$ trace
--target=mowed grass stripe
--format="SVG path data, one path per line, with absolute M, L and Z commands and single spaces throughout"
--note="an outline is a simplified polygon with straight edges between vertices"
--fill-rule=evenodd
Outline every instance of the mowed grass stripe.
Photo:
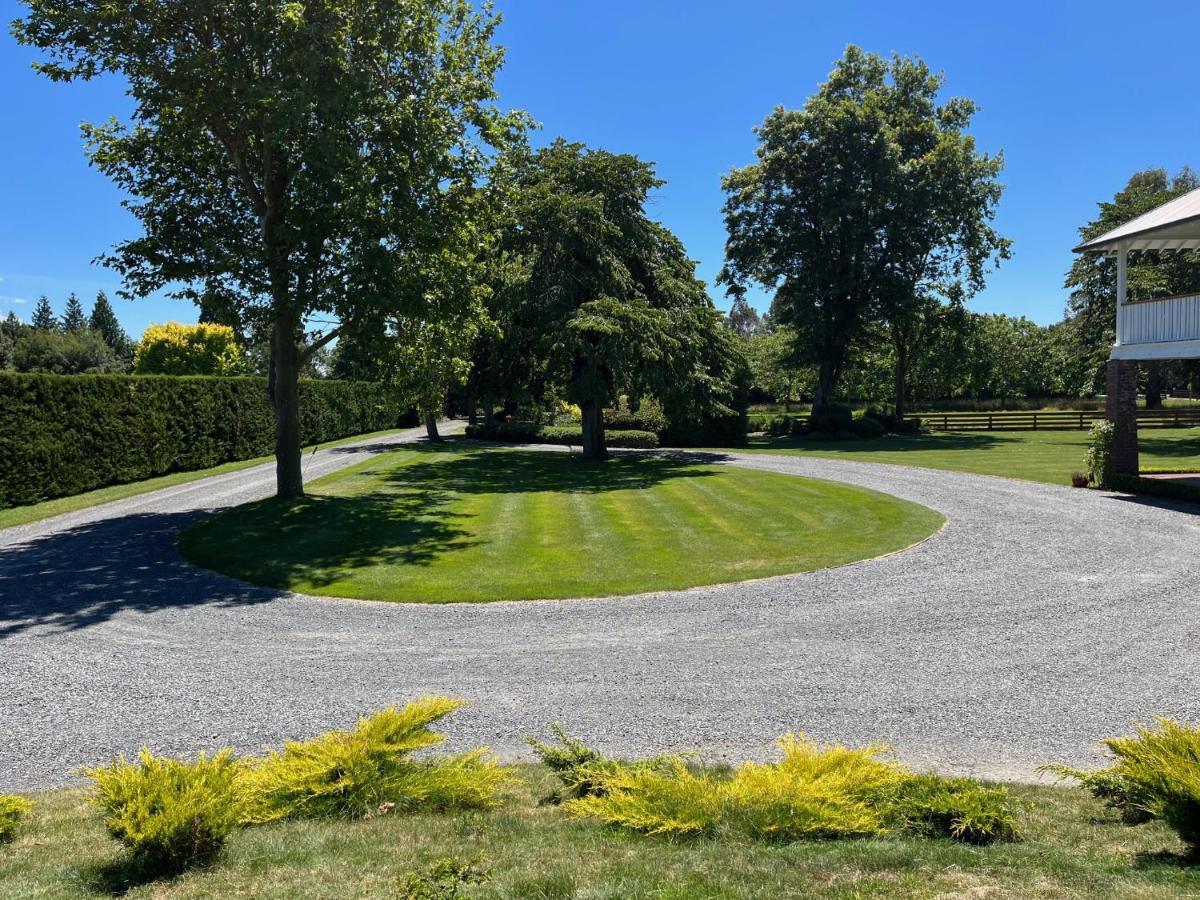
M 659 591 L 808 570 L 892 552 L 918 541 L 940 528 L 942 516 L 923 507 L 860 488 L 784 475 L 654 456 L 623 456 L 595 465 L 565 455 L 454 443 L 398 450 L 311 486 L 309 497 L 290 504 L 269 500 L 243 506 L 208 519 L 182 534 L 179 548 L 191 560 L 244 580 L 309 593 L 394 601 L 439 602 L 566 598 Z

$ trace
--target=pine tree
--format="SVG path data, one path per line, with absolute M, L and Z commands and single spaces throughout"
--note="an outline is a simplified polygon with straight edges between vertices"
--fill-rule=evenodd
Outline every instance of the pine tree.
M 58 320 L 54 314 L 47 297 L 43 294 L 39 299 L 34 312 L 31 323 L 33 328 L 40 331 L 54 331 L 58 330 Z
M 120 355 L 129 343 L 129 339 L 121 326 L 109 301 L 104 291 L 98 291 L 89 320 L 90 327 L 101 335 L 110 348 Z
M 20 334 L 22 330 L 25 326 L 16 315 L 15 312 L 10 310 L 6 318 L 0 324 L 0 333 L 11 340 L 15 340 Z
M 71 293 L 68 298 L 61 326 L 63 333 L 80 331 L 87 326 L 87 322 L 82 305 L 75 294 Z

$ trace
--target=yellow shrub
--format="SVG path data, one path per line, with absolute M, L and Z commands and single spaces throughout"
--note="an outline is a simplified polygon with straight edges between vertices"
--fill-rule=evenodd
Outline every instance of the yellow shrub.
M 247 820 L 255 823 L 294 817 L 357 817 L 392 808 L 484 808 L 496 804 L 500 790 L 512 777 L 483 747 L 461 755 L 414 758 L 413 753 L 440 743 L 445 738 L 428 727 L 464 705 L 463 701 L 433 696 L 410 703 L 402 709 L 390 707 L 360 720 L 355 730 L 329 732 L 303 742 L 286 742 L 283 749 L 248 764 L 242 783 L 248 809 Z
M 841 837 L 876 834 L 885 831 L 885 812 L 879 800 L 902 780 L 904 773 L 897 765 L 878 759 L 883 747 L 851 748 L 840 746 L 820 746 L 788 733 L 778 743 L 784 755 L 782 762 L 765 764 L 747 763 L 736 771 L 726 787 L 729 814 L 743 830 L 757 836 L 790 838 L 813 837 Z
M 210 860 L 219 852 L 229 834 L 237 828 L 242 813 L 238 792 L 239 765 L 229 750 L 223 750 L 210 757 L 200 752 L 194 762 L 154 756 L 147 748 L 142 750 L 134 763 L 121 756 L 109 765 L 83 770 L 95 783 L 92 801 L 104 811 L 109 832 L 128 847 L 141 862 L 151 868 L 175 871 Z
M 9 841 L 14 837 L 21 822 L 28 814 L 31 808 L 30 802 L 22 797 L 11 795 L 0 795 L 0 844 Z
M 189 325 L 176 322 L 152 324 L 145 331 L 135 350 L 134 371 L 139 374 L 192 375 L 234 375 L 243 373 L 246 368 L 244 352 L 233 329 L 227 326 L 208 323 Z
M 564 803 L 568 812 L 648 834 L 695 834 L 729 830 L 764 839 L 843 838 L 877 835 L 895 830 L 978 843 L 1018 838 L 1008 792 L 966 779 L 947 779 L 934 775 L 915 776 L 896 763 L 880 758 L 884 747 L 819 746 L 791 733 L 779 740 L 784 759 L 768 764 L 746 763 L 728 775 L 690 768 L 681 757 L 630 764 L 601 759 L 575 767 L 574 781 L 589 784 L 589 792 Z M 582 758 L 581 747 L 576 746 L 572 758 Z
M 1191 726 L 1165 718 L 1159 718 L 1156 727 L 1137 726 L 1135 735 L 1105 739 L 1104 743 L 1116 757 L 1116 763 L 1108 771 L 1130 787 L 1149 814 L 1164 821 L 1195 851 L 1200 851 L 1200 727 Z

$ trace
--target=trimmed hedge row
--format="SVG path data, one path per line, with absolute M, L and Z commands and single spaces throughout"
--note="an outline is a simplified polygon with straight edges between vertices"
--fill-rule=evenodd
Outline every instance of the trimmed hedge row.
M 540 426 L 532 423 L 516 422 L 493 423 L 490 429 L 482 425 L 474 425 L 466 427 L 466 436 L 472 439 L 495 440 L 519 443 L 541 443 L 582 446 L 582 432 L 579 426 Z M 605 429 L 605 445 L 614 448 L 636 448 L 645 449 L 656 448 L 659 444 L 657 436 L 652 432 L 637 430 L 611 430 Z
M 1160 497 L 1166 499 L 1194 502 L 1200 502 L 1200 487 L 1171 479 L 1160 479 L 1131 475 L 1121 475 L 1113 474 L 1110 479 L 1110 489 L 1118 492 Z
M 272 453 L 275 427 L 264 378 L 240 377 L 93 375 L 62 376 L 39 374 L 0 373 L 0 509 L 76 494 L 113 484 L 137 481 L 177 471 L 195 470 Z M 396 426 L 399 419 L 382 386 L 372 383 L 336 381 L 302 381 L 300 386 L 303 441 L 311 444 Z

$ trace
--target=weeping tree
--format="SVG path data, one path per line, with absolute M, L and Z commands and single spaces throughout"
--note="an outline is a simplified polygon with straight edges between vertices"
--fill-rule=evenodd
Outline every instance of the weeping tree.
M 493 81 L 504 54 L 492 43 L 498 17 L 463 0 L 397 0 L 389 3 L 192 0 L 28 0 L 29 15 L 13 24 L 17 40 L 47 51 L 37 68 L 55 81 L 68 81 L 115 73 L 124 79 L 134 106 L 130 121 L 83 126 L 89 158 L 130 196 L 126 203 L 144 233 L 117 246 L 104 260 L 125 277 L 125 295 L 139 297 L 161 290 L 217 308 L 252 332 L 270 336 L 268 392 L 276 417 L 277 492 L 282 498 L 303 495 L 298 380 L 307 361 L 346 329 L 387 314 L 419 317 L 426 283 L 469 276 L 467 263 L 477 250 L 476 205 L 491 153 L 519 137 L 526 120 L 495 109 Z
M 757 161 L 725 176 L 726 263 L 719 278 L 737 297 L 753 282 L 774 292 L 773 315 L 794 332 L 797 361 L 817 367 L 814 407 L 830 404 L 856 341 L 873 340 L 875 326 L 884 322 L 896 352 L 896 400 L 903 409 L 908 362 L 924 337 L 925 323 L 936 316 L 937 297 L 956 303 L 980 288 L 989 263 L 1008 256 L 1009 244 L 990 226 L 1000 194 L 1001 157 L 979 153 L 966 131 L 976 106 L 963 97 L 938 102 L 943 79 L 918 59 L 897 56 L 889 61 L 850 45 L 828 79 L 800 110 L 775 109 L 758 129 Z
M 516 154 L 504 165 L 500 183 L 508 202 L 497 245 L 493 309 L 503 340 L 495 370 L 526 381 L 526 389 L 557 387 L 582 410 L 583 456 L 596 460 L 606 457 L 603 410 L 624 395 L 632 398 L 655 397 L 674 410 L 692 415 L 720 407 L 732 391 L 726 375 L 733 340 L 677 238 L 645 214 L 648 193 L 661 184 L 650 165 L 632 156 L 591 149 L 559 139 L 541 151 Z M 531 361 L 523 370 L 513 363 L 519 359 Z

